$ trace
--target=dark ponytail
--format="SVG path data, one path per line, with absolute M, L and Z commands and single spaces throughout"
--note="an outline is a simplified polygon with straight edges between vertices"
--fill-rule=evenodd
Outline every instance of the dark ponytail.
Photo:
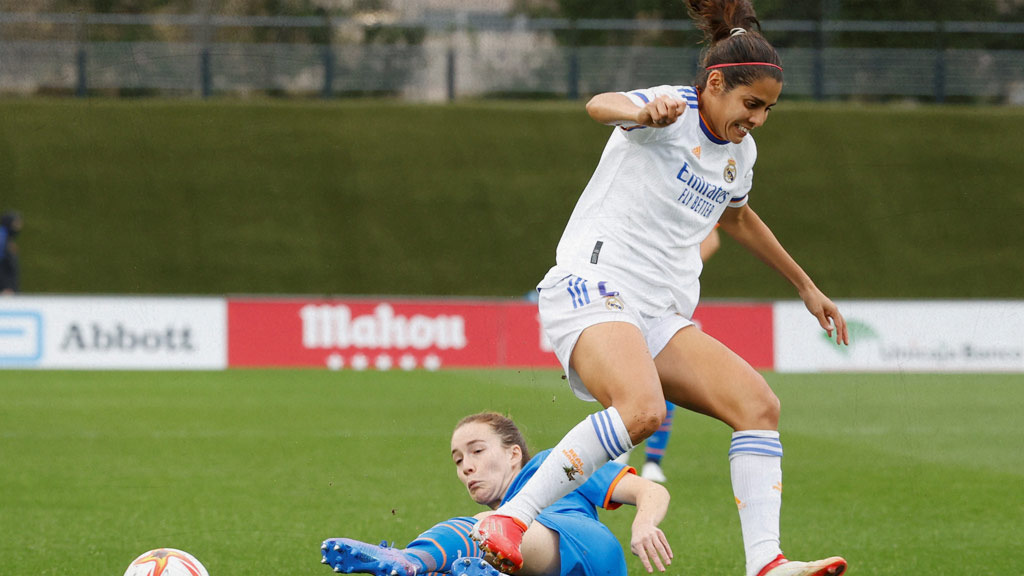
M 720 66 L 727 91 L 738 85 L 749 85 L 762 78 L 767 77 L 783 82 L 781 60 L 776 50 L 761 34 L 760 23 L 749 0 L 686 0 L 688 11 L 697 28 L 704 33 L 704 48 L 694 84 L 701 90 L 705 89 L 710 67 Z

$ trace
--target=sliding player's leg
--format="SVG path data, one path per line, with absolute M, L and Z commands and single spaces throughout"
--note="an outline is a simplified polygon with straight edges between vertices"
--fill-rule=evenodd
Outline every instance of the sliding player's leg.
M 460 558 L 479 557 L 483 555 L 478 545 L 468 536 L 477 519 L 469 517 L 456 517 L 437 524 L 420 535 L 402 550 L 390 547 L 385 544 L 374 545 L 347 538 L 328 539 L 322 546 L 323 562 L 338 571 L 346 573 L 367 573 L 379 576 L 411 576 L 433 572 L 450 572 L 454 562 Z
M 640 329 L 630 322 L 610 321 L 591 325 L 582 331 L 572 350 L 568 377 L 576 392 L 583 385 L 583 392 L 607 407 L 581 421 L 558 443 L 525 486 L 492 515 L 478 523 L 473 533 L 482 548 L 496 557 L 499 569 L 510 574 L 522 566 L 522 555 L 519 549 L 522 535 L 540 511 L 582 485 L 597 468 L 626 452 L 656 430 L 664 418 L 664 398 L 652 358 Z

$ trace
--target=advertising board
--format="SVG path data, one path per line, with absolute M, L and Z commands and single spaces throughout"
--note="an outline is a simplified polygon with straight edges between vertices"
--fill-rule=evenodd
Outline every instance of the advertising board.
M 775 304 L 775 369 L 781 372 L 847 371 L 902 372 L 1024 372 L 1024 339 L 1020 327 L 1024 321 L 1024 303 L 1007 301 L 848 301 L 837 302 L 848 324 L 851 342 L 849 346 L 837 346 L 833 340 L 829 340 L 800 302 L 779 302 Z
M 559 367 L 541 328 L 535 303 L 529 301 L 372 299 L 229 299 L 228 304 L 228 365 L 234 367 L 304 366 L 337 369 L 400 369 L 456 367 Z M 696 319 L 703 328 L 724 341 L 758 368 L 771 368 L 772 360 L 770 304 L 723 304 L 701 307 Z
M 88 297 L 46 297 L 18 296 L 0 299 L 0 367 L 18 368 L 89 369 L 223 369 L 226 365 L 226 316 L 224 299 L 210 298 Z

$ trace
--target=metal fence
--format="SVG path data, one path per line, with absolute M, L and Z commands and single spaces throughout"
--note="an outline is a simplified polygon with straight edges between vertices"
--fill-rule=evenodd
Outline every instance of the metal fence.
M 693 79 L 699 55 L 698 36 L 690 21 L 579 20 L 511 18 L 476 14 L 427 16 L 414 21 L 376 22 L 324 17 L 232 17 L 204 15 L 133 15 L 0 13 L 0 93 L 155 95 L 243 95 L 255 93 L 330 97 L 385 94 L 415 100 L 439 100 L 489 96 L 578 98 L 599 92 L 665 84 L 683 84 Z M 907 99 L 1024 104 L 1024 23 L 940 22 L 776 21 L 763 23 L 765 34 L 777 46 L 786 68 L 786 95 L 817 99 Z M 899 47 L 882 47 L 896 35 L 902 40 Z

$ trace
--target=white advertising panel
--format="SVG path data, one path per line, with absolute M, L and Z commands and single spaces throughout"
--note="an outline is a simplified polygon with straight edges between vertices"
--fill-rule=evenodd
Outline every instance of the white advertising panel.
M 86 297 L 49 297 L 15 296 L 0 299 L 0 368 L 95 369 L 222 369 L 226 367 L 226 301 L 218 298 Z
M 846 301 L 837 303 L 850 328 L 850 346 L 839 346 L 829 340 L 801 302 L 776 302 L 774 308 L 775 369 L 780 372 L 847 371 L 900 372 L 1024 372 L 1024 301 Z

